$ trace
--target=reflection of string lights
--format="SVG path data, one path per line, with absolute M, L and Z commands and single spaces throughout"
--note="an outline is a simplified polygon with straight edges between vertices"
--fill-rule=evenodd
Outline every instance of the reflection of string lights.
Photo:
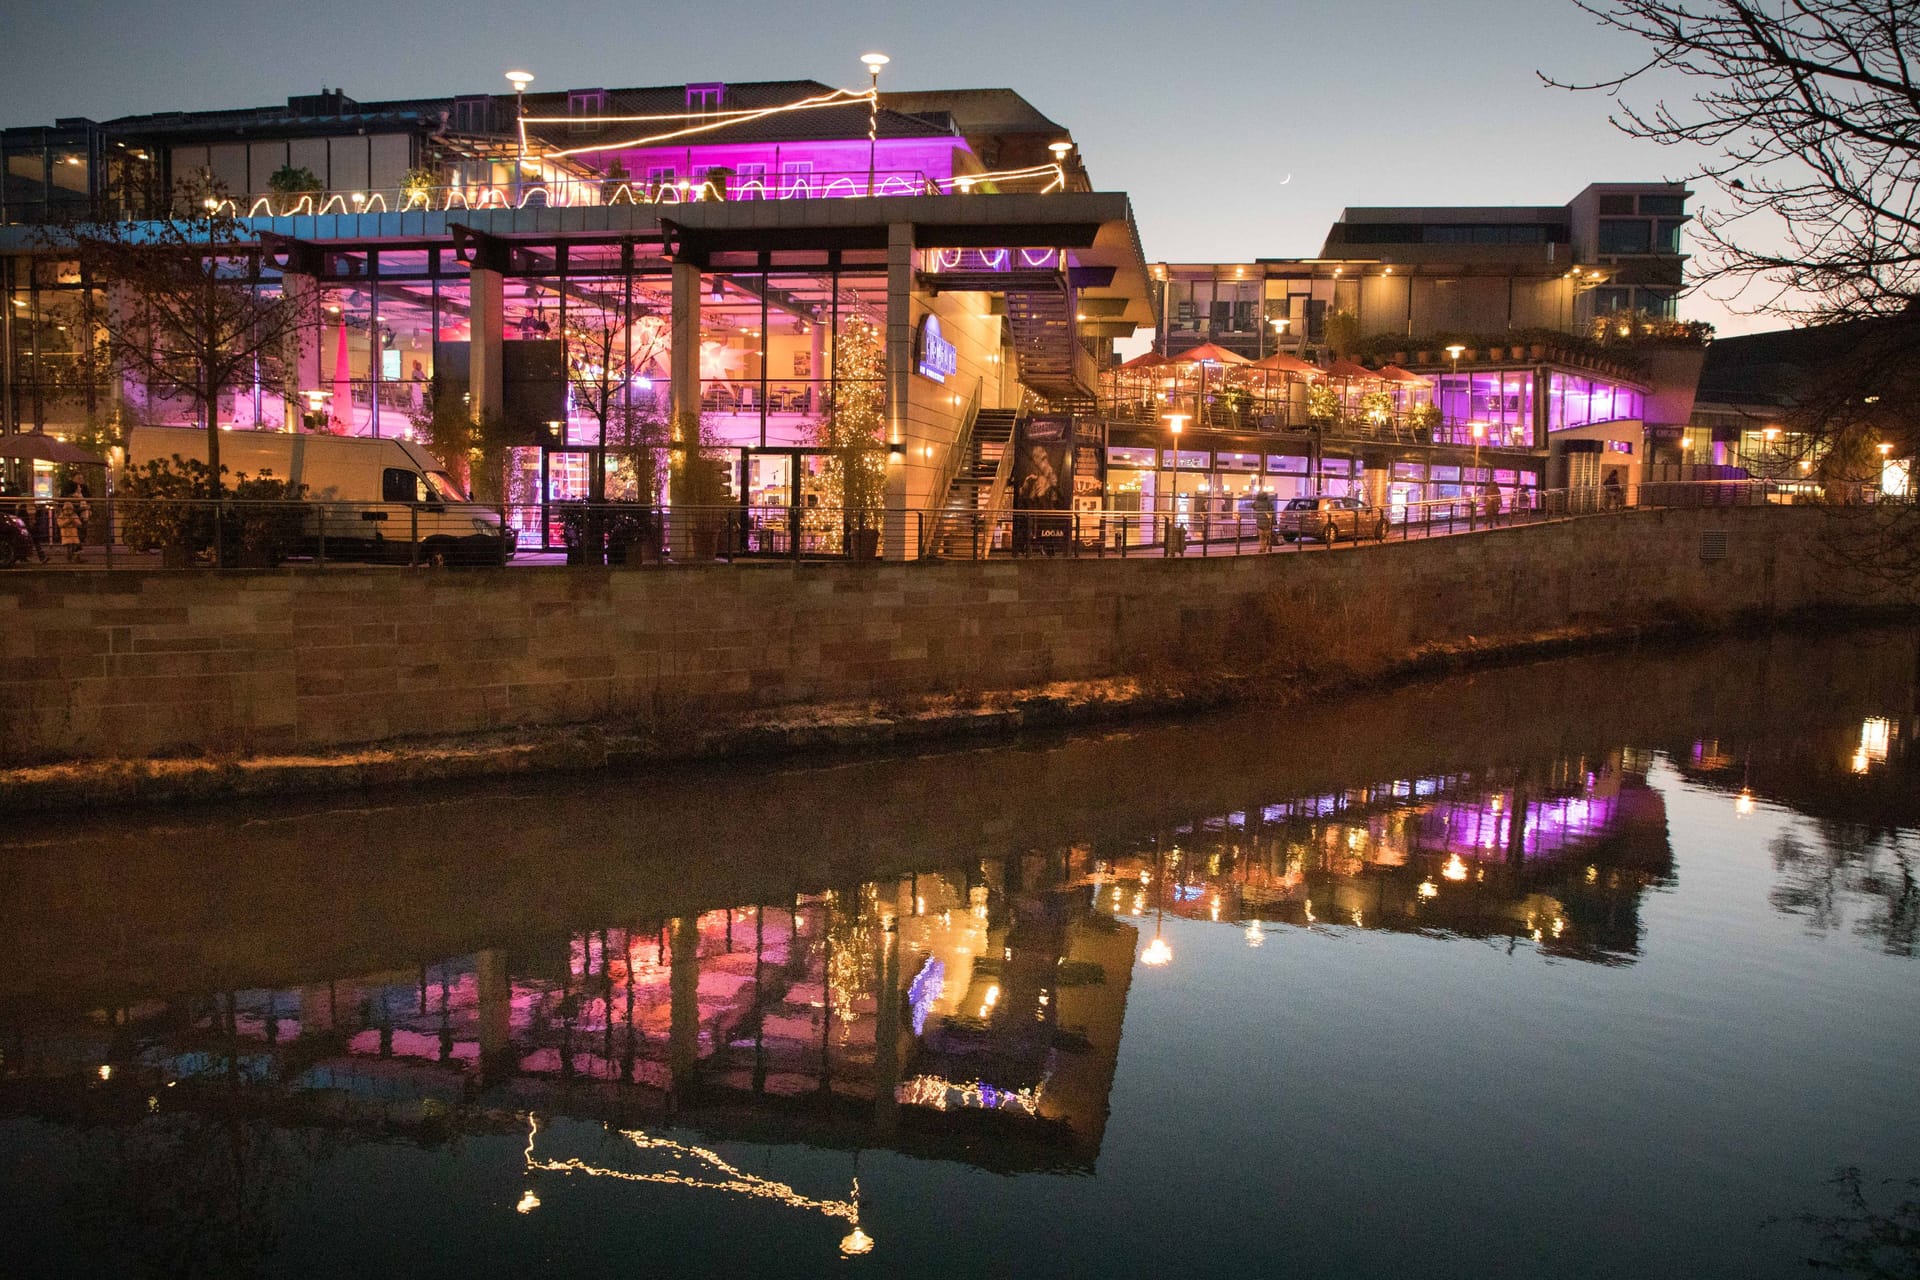
M 1454 881 L 1464 881 L 1467 877 L 1468 872 L 1465 864 L 1461 857 L 1456 853 L 1450 855 L 1441 873 L 1444 878 Z
M 895 1087 L 895 1099 L 901 1104 L 925 1107 L 939 1111 L 961 1109 L 1018 1111 L 1030 1115 L 1036 1114 L 1041 1101 L 1043 1084 L 1020 1089 L 1004 1089 L 980 1080 L 959 1084 L 934 1075 L 919 1075 Z
M 565 1174 L 578 1173 L 636 1183 L 648 1183 L 711 1190 L 763 1199 L 851 1222 L 855 1231 L 841 1242 L 844 1250 L 852 1241 L 855 1252 L 869 1252 L 874 1244 L 859 1228 L 859 1180 L 854 1178 L 849 1200 L 822 1200 L 800 1195 L 789 1185 L 745 1173 L 711 1150 L 649 1135 L 642 1130 L 623 1130 L 619 1133 L 639 1149 L 688 1158 L 710 1167 L 718 1177 L 710 1179 L 697 1178 L 672 1170 L 659 1173 L 632 1172 L 588 1164 L 579 1158 L 560 1160 L 534 1158 L 537 1117 L 529 1112 L 529 1136 L 524 1158 L 527 1170 Z M 516 1208 L 524 1214 L 540 1204 L 539 1198 L 529 1188 Z

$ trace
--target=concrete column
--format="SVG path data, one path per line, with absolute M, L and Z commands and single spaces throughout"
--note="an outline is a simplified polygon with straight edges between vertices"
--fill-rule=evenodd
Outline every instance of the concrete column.
M 477 1036 L 480 1050 L 483 1079 L 492 1080 L 511 1075 L 517 1067 L 511 1041 L 511 983 L 505 951 L 497 949 L 484 949 L 476 952 Z
M 336 1027 L 334 993 L 331 984 L 300 987 L 297 991 L 297 1012 L 302 1036 L 332 1032 Z
M 501 272 L 476 267 L 470 273 L 469 408 L 474 421 L 496 419 L 504 413 L 504 382 L 503 377 L 504 301 L 503 278 Z
M 882 924 L 882 943 L 878 976 L 874 1097 L 874 1122 L 878 1133 L 889 1134 L 895 1130 L 898 1108 L 895 1091 L 900 1079 L 902 1059 L 900 1006 L 902 1002 L 901 979 L 902 966 L 900 924 L 898 914 L 887 913 Z
M 909 412 L 914 364 L 912 307 L 915 257 L 914 227 L 906 222 L 889 226 L 886 343 L 886 444 L 904 443 L 909 434 Z M 913 520 L 904 510 L 907 494 L 906 466 L 890 463 L 885 490 L 886 515 L 880 554 L 887 559 L 905 559 L 909 554 Z
M 677 1093 L 691 1084 L 698 1061 L 699 1006 L 698 999 L 699 972 L 698 959 L 699 932 L 697 917 L 679 917 L 670 921 L 670 977 L 669 1069 L 672 1086 Z

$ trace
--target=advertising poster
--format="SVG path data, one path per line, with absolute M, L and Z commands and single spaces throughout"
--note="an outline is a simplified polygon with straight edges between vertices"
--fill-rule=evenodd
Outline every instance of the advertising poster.
M 1069 415 L 1037 415 L 1023 420 L 1022 428 L 1014 440 L 1016 452 L 1012 474 L 1014 509 L 1021 511 L 1052 511 L 1068 509 L 1073 491 L 1072 444 L 1072 421 Z

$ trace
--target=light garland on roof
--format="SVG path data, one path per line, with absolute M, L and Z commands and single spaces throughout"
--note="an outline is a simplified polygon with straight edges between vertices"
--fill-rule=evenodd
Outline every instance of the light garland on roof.
M 871 102 L 877 98 L 873 92 L 838 89 L 826 94 L 788 104 L 736 113 L 725 113 L 726 118 L 718 118 L 721 113 L 687 113 L 677 118 L 702 120 L 699 124 L 637 139 L 556 150 L 544 153 L 551 158 L 646 147 L 788 113 L 844 105 L 854 101 Z M 598 117 L 568 117 L 561 121 L 542 121 L 557 123 L 595 123 Z M 522 118 L 518 125 L 521 143 L 525 147 L 527 119 Z
M 711 180 L 651 184 L 621 181 L 609 190 L 605 179 L 581 178 L 524 182 L 518 202 L 497 186 L 447 187 L 438 194 L 420 190 L 397 192 L 390 203 L 383 192 L 364 193 L 359 201 L 336 193 L 317 199 L 309 193 L 289 198 L 277 205 L 271 194 L 254 198 L 243 215 L 234 198 L 219 199 L 207 212 L 209 216 L 276 218 L 381 212 L 448 212 L 459 210 L 596 207 L 628 205 L 860 197 L 860 182 L 842 175 L 817 188 L 809 175 L 792 175 L 768 185 L 752 178 L 725 192 Z M 952 194 L 980 183 L 1035 178 L 1051 172 L 1055 176 L 1038 194 L 1064 189 L 1066 175 L 1056 166 L 1045 166 L 927 180 L 925 193 L 912 180 L 895 173 L 877 182 L 874 195 Z M 583 192 L 599 198 L 578 199 Z M 1049 255 L 1051 250 L 1028 251 Z

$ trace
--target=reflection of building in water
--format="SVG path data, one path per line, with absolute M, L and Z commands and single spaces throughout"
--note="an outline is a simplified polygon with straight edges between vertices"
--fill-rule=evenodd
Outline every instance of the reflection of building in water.
M 1193 918 L 1255 925 L 1248 938 L 1257 945 L 1259 923 L 1325 924 L 1530 940 L 1552 954 L 1604 962 L 1620 962 L 1640 949 L 1640 893 L 1672 876 L 1663 801 L 1646 783 L 1647 755 L 1617 751 L 1599 759 L 1572 758 L 1540 772 L 1450 774 L 1397 780 L 1260 805 L 1178 828 L 1108 860 L 1090 880 L 1102 909 L 1137 916 L 1156 909 Z
M 1768 899 L 1777 911 L 1802 918 L 1812 932 L 1850 931 L 1891 955 L 1920 955 L 1920 856 L 1910 836 L 1920 822 L 1920 755 L 1911 745 L 1920 733 L 1920 715 L 1867 715 L 1856 724 L 1804 727 L 1790 737 L 1735 745 L 1705 739 L 1668 753 L 1675 767 L 1692 786 L 1731 793 L 1734 814 L 1749 819 L 1764 804 L 1799 816 L 1777 820 L 1780 829 L 1770 845 L 1776 880 Z
M 312 1104 L 430 1105 L 442 1114 L 567 1113 L 616 1119 L 672 1113 L 673 1123 L 724 1136 L 777 1136 L 853 1148 L 877 1144 L 1019 1167 L 1089 1167 L 1102 1138 L 1132 955 L 1132 931 L 1093 911 L 1066 886 L 1085 869 L 1069 853 L 892 880 L 668 920 L 655 926 L 599 929 L 537 944 L 485 951 L 404 971 L 359 975 L 287 989 L 236 991 L 95 1014 L 89 1023 L 18 1032 L 7 1074 L 83 1073 L 108 1062 L 124 1077 L 200 1083 L 211 1078 L 273 1084 Z M 983 1122 L 1002 1142 L 977 1144 Z

